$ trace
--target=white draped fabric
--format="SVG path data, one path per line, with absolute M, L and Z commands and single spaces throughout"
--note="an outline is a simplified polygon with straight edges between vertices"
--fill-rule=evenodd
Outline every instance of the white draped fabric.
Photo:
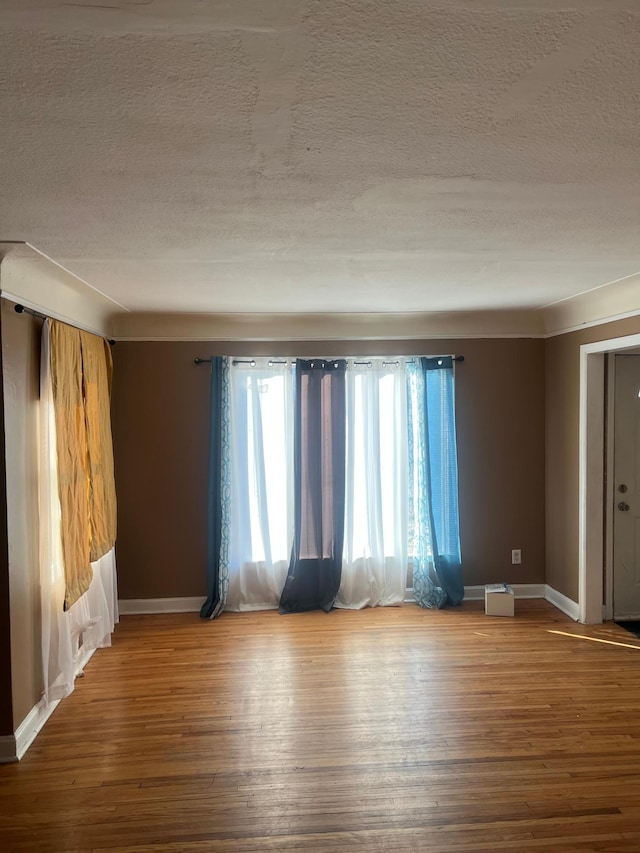
M 75 678 L 83 662 L 91 651 L 111 644 L 110 636 L 118 619 L 115 555 L 115 548 L 93 564 L 93 578 L 89 589 L 68 611 L 64 612 L 65 583 L 60 526 L 61 516 L 58 491 L 56 433 L 51 380 L 49 323 L 45 322 L 43 329 L 41 364 L 41 388 L 39 410 L 40 449 L 39 458 L 40 564 L 40 575 L 42 622 L 42 647 L 44 690 L 43 698 L 46 704 L 60 699 L 72 693 Z
M 382 359 L 371 359 L 365 365 L 351 359 L 346 374 L 346 407 L 347 437 L 346 460 L 345 533 L 341 584 L 335 607 L 357 609 L 368 606 L 401 604 L 405 597 L 407 573 L 408 489 L 407 475 L 407 407 L 405 370 L 402 361 L 386 362 Z
M 277 608 L 287 575 L 293 538 L 294 521 L 293 508 L 293 371 L 290 363 L 274 363 L 267 359 L 255 359 L 250 363 L 232 363 L 230 373 L 230 512 L 229 585 L 225 609 L 235 611 L 270 609 Z

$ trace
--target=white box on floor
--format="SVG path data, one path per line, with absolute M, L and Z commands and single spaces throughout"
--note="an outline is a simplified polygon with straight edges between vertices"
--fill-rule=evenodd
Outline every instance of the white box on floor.
M 485 614 L 492 616 L 514 616 L 514 603 L 515 597 L 513 589 L 506 584 L 489 584 L 485 586 Z

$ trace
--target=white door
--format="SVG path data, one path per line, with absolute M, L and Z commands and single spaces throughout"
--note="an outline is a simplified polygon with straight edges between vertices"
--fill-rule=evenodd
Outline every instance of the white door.
M 640 355 L 615 355 L 614 501 L 613 516 L 614 522 L 613 575 L 613 611 L 615 620 L 640 620 Z

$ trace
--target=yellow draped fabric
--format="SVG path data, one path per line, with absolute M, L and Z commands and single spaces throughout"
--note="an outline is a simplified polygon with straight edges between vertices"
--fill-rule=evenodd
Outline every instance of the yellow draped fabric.
M 111 355 L 106 343 L 102 338 L 51 320 L 51 371 L 57 439 L 58 483 L 61 511 L 61 531 L 66 584 L 65 605 L 66 610 L 88 589 L 92 579 L 91 562 L 106 554 L 115 545 L 116 529 L 116 504 L 110 415 Z
M 116 534 L 116 501 L 110 411 L 110 401 L 112 362 L 109 345 L 104 339 L 85 332 L 80 332 L 83 367 L 83 383 L 88 456 L 90 525 L 90 560 L 94 562 L 114 548 Z

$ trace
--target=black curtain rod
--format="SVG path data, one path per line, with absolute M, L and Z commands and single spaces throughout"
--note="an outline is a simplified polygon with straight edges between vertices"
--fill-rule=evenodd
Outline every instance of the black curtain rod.
M 49 316 L 35 310 L 27 307 L 21 304 L 14 304 L 14 311 L 19 314 L 26 313 L 30 315 L 44 320 L 51 319 Z M 107 339 L 109 344 L 113 347 L 117 342 L 113 339 Z
M 196 357 L 193 362 L 197 365 L 207 363 L 211 363 L 211 358 L 202 358 Z M 255 361 L 252 359 L 246 360 L 234 359 L 234 363 L 245 363 L 254 365 Z M 465 361 L 465 357 L 462 355 L 452 356 L 452 360 L 460 363 Z M 286 363 L 286 361 L 276 360 L 271 360 L 271 363 L 275 364 L 282 363 Z M 367 361 L 363 361 L 354 363 L 362 365 L 371 363 Z M 390 364 L 399 363 L 390 361 L 383 363 Z M 430 356 L 434 358 L 439 356 Z

